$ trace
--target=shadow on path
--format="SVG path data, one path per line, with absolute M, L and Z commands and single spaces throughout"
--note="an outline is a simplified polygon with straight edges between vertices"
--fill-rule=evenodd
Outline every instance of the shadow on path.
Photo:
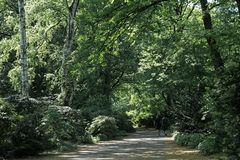
M 45 156 L 35 157 L 31 157 L 27 159 L 20 159 L 23 160 L 28 160 L 32 159 L 43 160 L 113 160 L 117 159 L 122 160 L 120 159 L 129 160 L 186 160 L 208 160 L 208 158 L 203 156 L 199 154 L 197 150 L 193 150 L 184 148 L 178 146 L 173 143 L 173 139 L 170 137 L 157 137 L 157 131 L 151 129 L 146 130 L 142 130 L 132 134 L 128 136 L 121 140 L 117 140 L 107 141 L 101 142 L 95 145 L 81 145 L 77 151 Z

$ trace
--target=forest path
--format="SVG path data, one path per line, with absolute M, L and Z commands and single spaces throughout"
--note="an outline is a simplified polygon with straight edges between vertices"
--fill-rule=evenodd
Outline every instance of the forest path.
M 20 159 L 23 160 L 28 160 L 32 159 L 43 160 L 113 160 L 117 159 L 122 160 L 122 159 L 127 160 L 208 160 L 213 159 L 213 157 L 209 158 L 210 157 L 205 157 L 198 153 L 198 151 L 178 146 L 173 142 L 173 138 L 169 137 L 157 137 L 157 131 L 153 129 L 148 129 L 146 130 L 139 130 L 135 133 L 133 133 L 121 140 L 114 140 L 101 142 L 97 144 L 93 145 L 80 145 L 76 151 L 72 152 L 68 152 L 59 154 L 51 155 L 36 157 L 31 157 L 27 159 Z

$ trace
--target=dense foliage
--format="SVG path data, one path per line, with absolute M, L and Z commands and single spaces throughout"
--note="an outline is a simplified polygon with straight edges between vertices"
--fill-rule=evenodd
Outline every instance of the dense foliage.
M 99 116 L 95 118 L 94 117 L 92 124 L 89 126 L 88 131 L 91 135 L 96 136 L 98 136 L 101 140 L 105 140 L 110 139 L 116 137 L 117 133 L 117 129 L 118 129 L 116 124 L 116 120 L 112 117 L 103 116 Z
M 188 146 L 192 148 L 197 148 L 198 145 L 203 141 L 204 137 L 204 135 L 195 133 L 193 134 L 185 134 L 179 133 L 174 137 L 177 144 L 185 146 Z
M 172 128 L 180 132 L 177 143 L 198 147 L 204 153 L 224 152 L 230 156 L 239 157 L 240 149 L 240 53 L 240 0 L 109 0 L 93 1 L 75 0 L 58 1 L 44 0 L 0 0 L 0 95 L 4 100 L 0 100 L 0 138 L 1 154 L 16 154 L 20 152 L 24 154 L 23 150 L 30 149 L 32 145 L 38 146 L 34 154 L 50 148 L 59 147 L 68 142 L 90 142 L 92 136 L 100 136 L 107 138 L 113 138 L 120 132 L 125 131 L 130 132 L 135 130 L 132 126 L 153 126 L 153 120 L 158 112 L 167 118 Z M 19 98 L 13 102 L 10 98 L 15 95 Z M 194 140 L 191 145 L 185 142 L 190 139 Z M 44 97 L 50 99 L 51 103 L 45 101 Z M 209 138 L 201 138 L 204 134 Z M 218 150 L 212 150 L 213 146 Z

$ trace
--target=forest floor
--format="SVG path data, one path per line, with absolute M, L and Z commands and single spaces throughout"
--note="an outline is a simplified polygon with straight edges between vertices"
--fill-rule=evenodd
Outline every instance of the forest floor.
M 72 152 L 67 152 L 49 155 L 44 155 L 37 157 L 31 157 L 23 159 L 17 159 L 20 160 L 28 160 L 32 159 L 37 160 L 112 160 L 117 159 L 122 160 L 120 159 L 129 160 L 214 160 L 214 157 L 206 157 L 202 155 L 196 150 L 189 149 L 184 147 L 181 147 L 175 144 L 172 137 L 161 137 L 157 136 L 157 131 L 153 129 L 149 129 L 145 130 L 139 130 L 135 133 L 130 134 L 126 137 L 120 140 L 103 141 L 96 144 L 88 145 L 80 145 L 78 149 Z

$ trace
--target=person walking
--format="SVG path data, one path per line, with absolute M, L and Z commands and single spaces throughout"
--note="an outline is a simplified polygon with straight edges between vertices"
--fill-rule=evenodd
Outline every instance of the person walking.
M 162 121 L 160 114 L 158 113 L 156 116 L 154 123 L 155 128 L 158 130 L 158 136 L 160 136 L 161 127 Z
M 168 129 L 168 121 L 166 117 L 164 115 L 161 121 L 161 129 L 162 129 L 165 136 L 167 136 L 166 130 Z

